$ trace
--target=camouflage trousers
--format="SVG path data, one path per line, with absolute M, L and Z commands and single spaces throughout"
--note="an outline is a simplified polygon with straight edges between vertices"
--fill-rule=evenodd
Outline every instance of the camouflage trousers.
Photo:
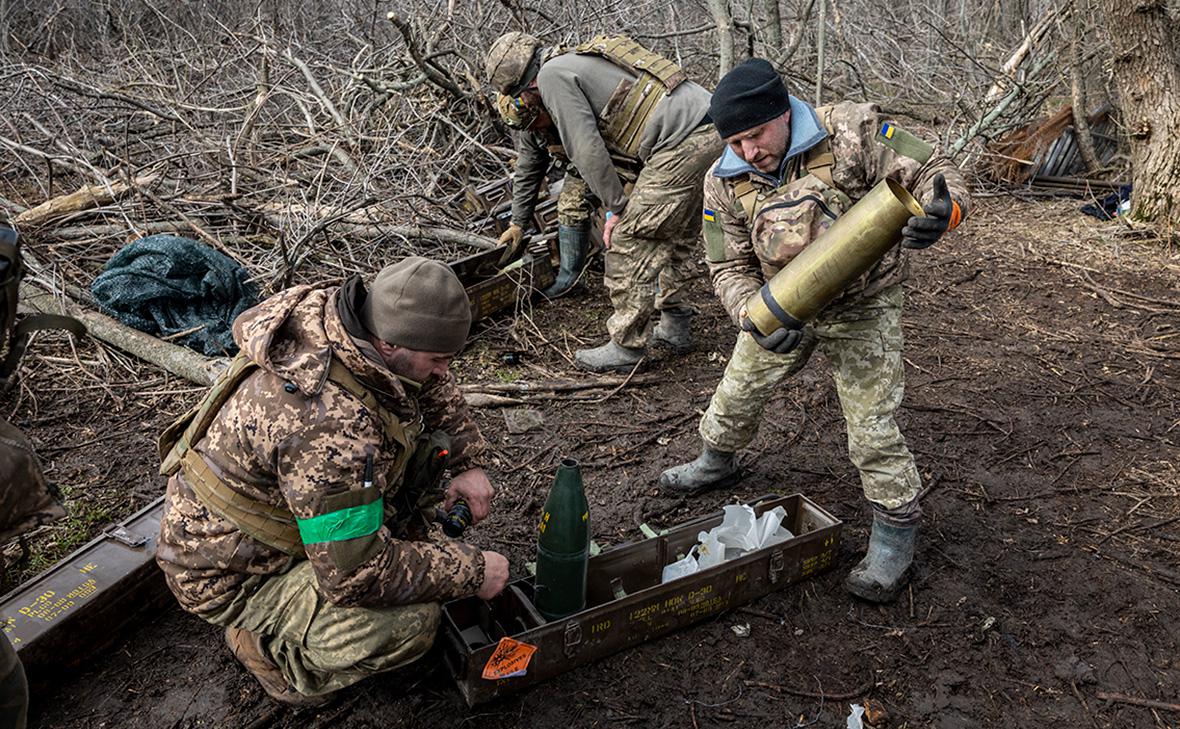
M 564 177 L 561 190 L 558 197 L 557 212 L 559 225 L 581 229 L 587 227 L 592 216 L 598 208 L 598 202 L 591 192 L 586 182 L 576 175 L 567 173 Z
M 606 324 L 612 340 L 619 345 L 632 348 L 645 347 L 650 333 L 650 319 L 655 310 L 675 310 L 683 307 L 683 290 L 690 275 L 700 233 L 704 175 L 721 153 L 723 144 L 712 124 L 707 124 L 696 129 L 678 145 L 655 153 L 646 162 L 639 175 L 627 206 L 612 233 L 611 247 L 605 254 L 605 283 L 614 309 Z
M 893 285 L 870 297 L 859 299 L 831 312 L 824 312 L 805 328 L 801 343 L 789 354 L 777 355 L 761 348 L 747 332 L 741 332 L 722 379 L 698 428 L 705 443 L 716 450 L 735 453 L 755 437 L 765 405 L 781 383 L 801 370 L 817 348 L 829 359 L 847 428 L 850 460 L 858 468 L 866 499 L 886 509 L 895 509 L 914 500 L 922 487 L 917 468 L 893 417 L 904 396 L 901 316 L 903 297 L 901 285 Z
M 341 607 L 331 604 L 317 592 L 311 563 L 304 560 L 282 575 L 261 579 L 261 586 L 251 594 L 246 590 L 225 608 L 204 618 L 218 626 L 241 628 L 262 635 L 262 645 L 288 681 L 299 693 L 310 696 L 329 694 L 377 673 L 393 670 L 422 656 L 433 644 L 440 618 L 440 606 L 436 603 L 424 603 L 384 608 Z
M 14 648 L 5 636 L 0 632 L 0 729 L 25 729 L 28 704 L 28 688 L 24 671 Z

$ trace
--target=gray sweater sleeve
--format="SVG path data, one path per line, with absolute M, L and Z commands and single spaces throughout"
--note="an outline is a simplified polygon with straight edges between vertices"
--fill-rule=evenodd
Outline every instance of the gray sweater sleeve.
M 511 222 L 525 229 L 529 229 L 535 208 L 537 196 L 550 164 L 551 158 L 544 141 L 539 135 L 527 132 L 516 134 L 516 145 L 518 157 L 513 178 Z
M 557 64 L 546 64 L 538 74 L 537 81 L 545 106 L 556 126 L 567 155 L 591 190 L 608 210 L 620 215 L 627 203 L 622 183 L 613 166 L 609 152 L 597 126 L 597 117 L 589 101 L 579 87 L 577 77 L 567 69 L 557 67 Z

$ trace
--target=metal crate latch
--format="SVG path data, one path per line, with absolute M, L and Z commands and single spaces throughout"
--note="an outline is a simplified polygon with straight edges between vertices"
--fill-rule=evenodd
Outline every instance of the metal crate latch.
M 572 658 L 577 652 L 581 642 L 582 634 L 580 623 L 573 621 L 569 621 L 566 625 L 564 636 L 564 653 L 567 658 Z
M 768 577 L 771 584 L 777 583 L 784 568 L 785 560 L 784 551 L 779 550 L 772 553 L 769 558 L 769 572 Z

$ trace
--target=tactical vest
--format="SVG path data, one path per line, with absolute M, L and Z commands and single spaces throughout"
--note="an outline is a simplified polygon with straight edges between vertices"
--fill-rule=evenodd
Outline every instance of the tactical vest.
M 200 403 L 168 426 L 158 440 L 158 451 L 162 461 L 160 474 L 169 477 L 182 470 L 188 484 L 205 507 L 233 523 L 244 533 L 265 544 L 293 556 L 305 554 L 295 517 L 285 503 L 272 505 L 242 494 L 225 483 L 192 447 L 204 437 L 218 412 L 245 379 L 260 366 L 240 352 Z M 398 445 L 398 454 L 387 473 L 387 483 L 396 483 L 402 478 L 422 427 L 420 423 L 404 423 L 379 403 L 371 391 L 363 386 L 343 364 L 333 358 L 328 373 L 328 379 L 359 399 L 370 412 L 376 413 L 381 422 L 386 444 Z
M 0 392 L 5 391 L 12 383 L 12 377 L 26 348 L 29 336 L 34 330 L 63 329 L 78 337 L 86 331 L 84 325 L 75 318 L 62 315 L 38 313 L 18 318 L 19 285 L 25 271 L 21 256 L 19 237 L 15 231 L 9 228 L 0 228 L 0 352 L 7 348 L 7 353 L 0 362 Z
M 816 107 L 816 112 L 828 134 L 820 143 L 806 152 L 801 163 L 801 169 L 814 176 L 839 194 L 845 194 L 835 187 L 832 174 L 835 162 L 830 143 L 832 132 L 830 117 L 833 106 Z M 760 194 L 759 189 L 750 181 L 749 177 L 745 177 L 734 184 L 734 193 L 737 201 L 751 224 L 767 198 L 772 197 L 775 191 Z M 783 185 L 792 183 L 794 179 L 787 179 Z
M 600 132 L 612 156 L 620 155 L 637 163 L 641 140 L 649 118 L 660 100 L 687 80 L 687 75 L 678 65 L 641 45 L 627 36 L 598 36 L 575 47 L 574 53 L 602 57 L 636 76 L 636 78 L 622 80 L 600 115 L 598 123 Z

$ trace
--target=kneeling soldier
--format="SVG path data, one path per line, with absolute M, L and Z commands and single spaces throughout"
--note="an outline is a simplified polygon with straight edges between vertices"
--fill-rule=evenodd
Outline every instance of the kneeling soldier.
M 184 609 L 224 629 L 230 649 L 273 699 L 295 705 L 322 704 L 330 694 L 365 677 L 412 662 L 431 647 L 440 618 L 439 601 L 474 594 L 487 599 L 502 591 L 509 573 L 505 557 L 458 542 L 428 542 L 426 514 L 442 496 L 436 481 L 406 470 L 428 449 L 436 459 L 446 456 L 441 433 L 450 434 L 449 461 L 454 476 L 444 496 L 448 505 L 464 498 L 476 522 L 487 516 L 494 491 L 480 464 L 487 447 L 448 369 L 451 358 L 462 348 L 470 325 L 470 307 L 462 285 L 446 265 L 423 258 L 409 258 L 380 271 L 368 292 L 358 275 L 339 287 L 299 286 L 283 291 L 239 316 L 233 328 L 241 353 L 199 406 L 168 429 L 161 438 L 162 472 L 169 476 L 157 556 L 170 588 Z

